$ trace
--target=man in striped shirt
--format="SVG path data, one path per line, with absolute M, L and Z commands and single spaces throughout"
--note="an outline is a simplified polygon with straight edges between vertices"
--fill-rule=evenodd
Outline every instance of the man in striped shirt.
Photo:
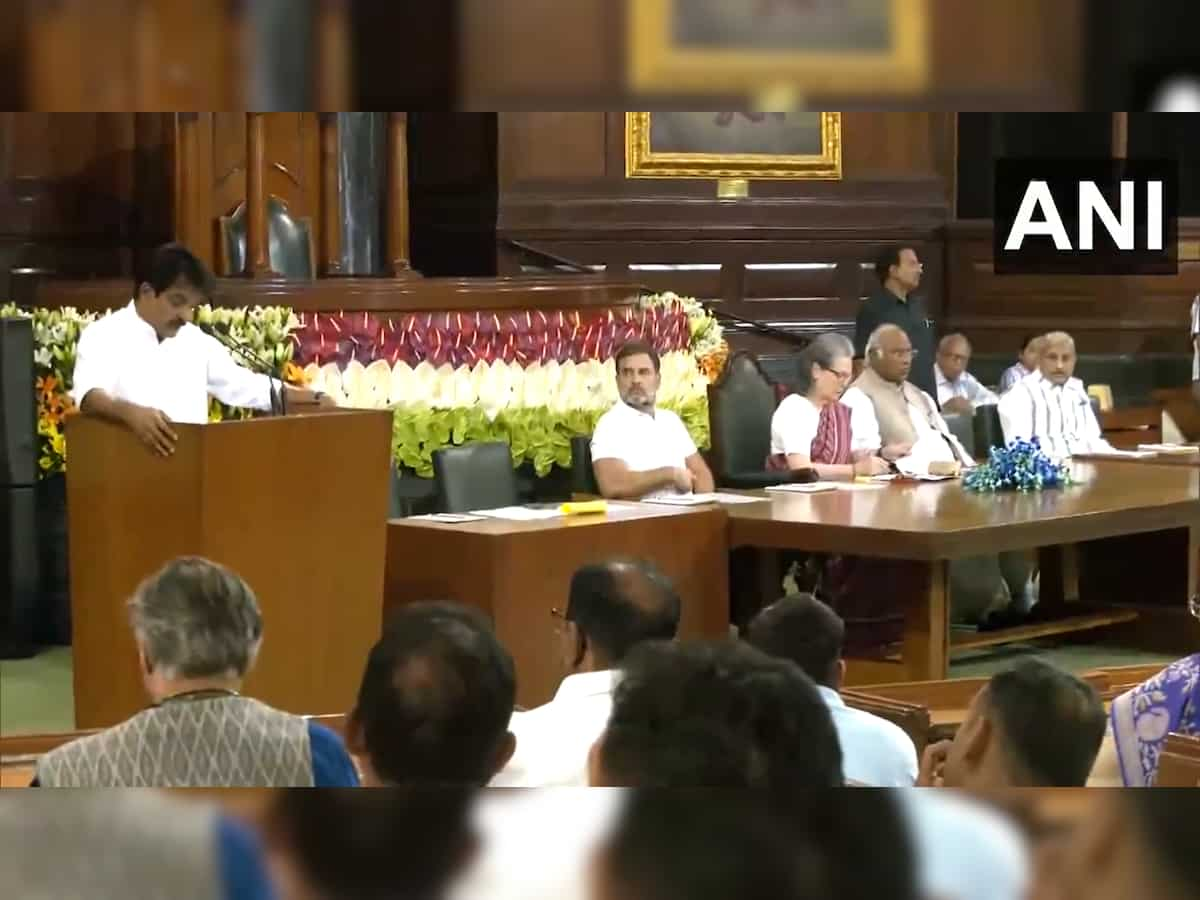
M 1045 336 L 1038 370 L 1023 379 L 1001 397 L 998 409 L 1006 442 L 1037 437 L 1044 451 L 1054 459 L 1076 454 L 1115 452 L 1113 448 L 1104 438 L 1082 381 L 1072 376 L 1077 361 L 1073 337 L 1064 332 L 1051 332 Z

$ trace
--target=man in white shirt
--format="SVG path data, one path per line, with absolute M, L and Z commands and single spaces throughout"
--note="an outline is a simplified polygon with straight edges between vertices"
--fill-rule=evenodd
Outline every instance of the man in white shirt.
M 657 408 L 655 402 L 660 382 L 660 360 L 653 348 L 644 342 L 634 341 L 621 346 L 615 357 L 617 384 L 620 401 L 600 418 L 592 438 L 591 449 L 594 474 L 602 496 L 614 499 L 637 499 L 681 493 L 708 493 L 714 490 L 713 476 L 679 417 L 670 411 Z
M 769 655 L 794 662 L 813 679 L 822 698 L 829 708 L 842 750 L 843 770 L 847 783 L 876 787 L 911 787 L 917 778 L 918 760 L 912 739 L 897 725 L 877 716 L 848 707 L 839 693 L 846 669 L 842 656 L 844 629 L 843 621 L 830 607 L 808 594 L 795 594 L 784 598 L 763 609 L 751 622 L 746 633 L 746 641 Z
M 173 453 L 177 435 L 171 427 L 172 422 L 199 424 L 207 422 L 209 393 L 228 405 L 270 410 L 274 382 L 267 375 L 254 373 L 237 364 L 219 341 L 192 324 L 196 307 L 206 301 L 215 284 L 212 276 L 198 258 L 180 244 L 167 244 L 155 250 L 147 280 L 140 283 L 136 298 L 127 306 L 108 315 L 85 328 L 79 339 L 71 395 L 81 411 L 127 426 L 150 450 L 167 457 Z M 332 405 L 332 400 L 314 392 L 288 387 L 288 397 L 296 402 Z
M 587 785 L 587 755 L 608 720 L 619 667 L 626 654 L 641 641 L 674 639 L 680 618 L 680 601 L 670 580 L 650 562 L 620 560 L 581 567 L 573 576 L 566 611 L 551 610 L 560 624 L 566 666 L 571 673 L 562 681 L 552 701 L 527 712 L 515 712 L 509 726 L 518 741 L 515 755 L 490 784 L 497 787 L 582 786 Z
M 1077 358 L 1073 338 L 1065 332 L 1051 332 L 1045 336 L 1039 370 L 1023 379 L 1002 397 L 998 409 L 1006 442 L 1037 437 L 1043 450 L 1052 458 L 1063 458 L 1073 454 L 1112 453 L 1115 449 L 1105 440 L 1083 383 L 1073 376 Z
M 939 343 L 935 371 L 939 405 L 944 413 L 971 414 L 976 407 L 998 403 L 999 397 L 967 371 L 972 351 L 969 342 L 963 334 L 954 333 L 943 337 Z

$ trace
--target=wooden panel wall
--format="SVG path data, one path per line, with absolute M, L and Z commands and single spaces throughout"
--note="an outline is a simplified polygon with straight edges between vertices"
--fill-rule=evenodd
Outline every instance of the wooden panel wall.
M 954 160 L 954 114 L 925 112 L 843 113 L 843 180 L 752 182 L 750 199 L 718 201 L 713 179 L 627 179 L 624 172 L 624 115 L 620 113 L 528 113 L 498 114 L 498 235 L 646 284 L 721 302 L 728 312 L 803 333 L 850 328 L 859 301 L 878 284 L 868 265 L 882 244 L 892 241 L 914 242 L 927 267 L 923 293 L 936 317 L 941 307 L 943 252 L 941 230 L 949 216 Z
M 171 232 L 170 179 L 171 117 L 153 113 L 4 113 L 0 113 L 0 298 L 12 297 L 14 289 L 8 282 L 10 271 L 39 270 L 77 276 L 131 274 L 138 250 L 169 239 Z
M 1180 256 L 1179 275 L 1131 277 L 996 276 L 992 268 L 993 228 L 989 221 L 962 221 L 948 226 L 946 241 L 947 256 L 945 326 L 969 334 L 977 350 L 1013 352 L 1025 333 L 1061 329 L 1072 332 L 1081 353 L 1189 352 L 1190 303 L 1200 291 L 1200 220 L 1180 220 Z
M 178 113 L 173 117 L 176 131 L 175 235 L 216 270 L 220 270 L 221 256 L 218 245 L 218 217 L 232 214 L 246 196 L 246 113 Z M 315 112 L 266 114 L 266 192 L 285 201 L 294 215 L 311 218 L 315 241 L 320 247 L 321 207 L 321 139 L 319 115 Z

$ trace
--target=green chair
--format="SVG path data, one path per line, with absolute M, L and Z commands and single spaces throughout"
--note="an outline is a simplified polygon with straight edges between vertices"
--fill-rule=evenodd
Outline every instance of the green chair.
M 517 484 L 509 444 L 502 442 L 482 442 L 438 450 L 431 454 L 437 486 L 438 505 L 441 512 L 458 513 L 516 505 L 519 501 Z
M 712 446 L 711 463 L 717 487 L 752 489 L 783 483 L 815 481 L 817 477 L 815 470 L 785 471 L 767 471 L 766 464 L 770 449 L 771 420 L 777 404 L 777 389 L 763 371 L 754 355 L 743 350 L 730 356 L 719 380 L 708 388 L 709 417 Z

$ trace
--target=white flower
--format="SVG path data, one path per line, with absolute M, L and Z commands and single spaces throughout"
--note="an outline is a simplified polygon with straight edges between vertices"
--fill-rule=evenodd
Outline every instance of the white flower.
M 389 403 L 392 375 L 392 371 L 385 359 L 377 359 L 369 364 L 364 371 L 362 381 L 362 402 L 367 408 L 378 409 L 386 408 Z
M 412 402 L 411 398 L 415 392 L 414 387 L 414 375 L 413 370 L 406 362 L 398 361 L 391 369 L 391 381 L 389 391 L 389 402 L 393 405 L 406 405 Z
M 51 350 L 45 346 L 38 346 L 34 352 L 34 362 L 36 366 L 43 368 L 50 368 L 52 361 Z

